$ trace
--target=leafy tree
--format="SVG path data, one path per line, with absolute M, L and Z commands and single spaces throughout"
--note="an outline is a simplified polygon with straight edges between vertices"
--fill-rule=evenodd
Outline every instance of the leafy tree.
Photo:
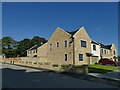
M 9 37 L 3 37 L 2 40 L 2 47 L 8 49 L 10 49 L 11 47 L 11 49 L 15 46 L 16 42 L 13 38 Z
M 32 47 L 31 40 L 26 38 L 24 39 L 23 40 L 18 42 L 17 47 L 16 53 L 20 56 L 26 56 L 27 54 L 27 49 L 31 48 Z
M 7 57 L 17 57 L 18 55 L 22 57 L 25 56 L 27 56 L 27 50 L 32 47 L 32 46 L 41 44 L 42 41 L 43 45 L 46 41 L 47 43 L 47 40 L 38 36 L 36 36 L 31 39 L 26 38 L 20 41 L 16 41 L 11 37 L 3 37 L 1 41 L 0 39 L 0 46 L 1 44 L 0 53 L 2 51 L 5 55 Z M 2 41 L 2 45 L 1 43 Z
M 48 41 L 44 38 L 42 38 L 38 36 L 34 36 L 31 41 L 31 42 L 33 46 L 36 45 L 40 45 L 42 42 L 43 44 L 47 42 Z
M 11 37 L 3 37 L 2 40 L 0 40 L 2 43 L 1 47 L 2 49 L 2 54 L 3 52 L 6 56 L 7 57 L 15 57 L 16 55 L 16 53 L 14 52 L 16 45 L 16 41 Z

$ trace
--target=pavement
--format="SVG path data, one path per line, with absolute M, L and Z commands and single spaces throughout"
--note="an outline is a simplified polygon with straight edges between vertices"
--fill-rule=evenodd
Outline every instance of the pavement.
M 120 71 L 118 70 L 117 70 L 103 74 L 97 73 L 91 73 L 87 74 L 89 75 L 101 78 L 105 78 L 114 80 L 119 81 L 120 81 Z
M 34 69 L 25 67 L 18 66 L 6 64 L 2 64 L 2 67 L 0 67 L 0 71 L 2 71 L 2 87 L 5 88 L 115 88 L 113 89 L 117 88 L 117 87 L 109 85 L 99 83 L 98 81 L 97 83 L 95 82 L 88 81 L 81 79 L 75 78 L 64 74 L 60 74 L 52 72 L 48 72 L 41 70 Z

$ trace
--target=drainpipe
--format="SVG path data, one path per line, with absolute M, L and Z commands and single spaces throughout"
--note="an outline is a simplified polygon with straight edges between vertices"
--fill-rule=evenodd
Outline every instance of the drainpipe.
M 75 49 L 74 38 L 73 39 L 73 66 L 75 66 Z
M 74 37 L 72 35 L 71 39 L 72 37 L 73 47 L 73 66 L 75 66 L 75 50 L 74 45 L 75 47 L 74 42 Z

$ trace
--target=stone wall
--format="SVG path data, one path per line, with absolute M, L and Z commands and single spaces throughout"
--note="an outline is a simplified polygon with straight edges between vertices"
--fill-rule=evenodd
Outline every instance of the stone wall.
M 2 58 L 0 61 L 1 62 L 3 63 L 7 63 L 16 65 L 29 66 L 27 67 L 39 68 L 51 70 L 57 71 L 61 71 L 61 67 L 53 67 L 54 64 L 52 62 L 48 61 L 46 57 L 42 58 L 44 57 L 40 58 L 36 57 L 21 57 L 19 58 Z
M 75 48 L 75 64 L 77 65 L 88 64 L 88 59 L 89 59 L 86 54 L 87 53 L 91 53 L 91 40 L 89 36 L 84 27 L 83 27 L 79 29 L 79 32 L 78 30 L 74 36 L 75 40 L 74 38 Z M 86 47 L 81 47 L 81 40 L 86 41 Z M 83 54 L 83 61 L 79 61 L 79 54 Z
M 56 30 L 51 37 L 48 42 L 48 60 L 49 60 L 55 64 L 58 64 L 59 66 L 63 64 L 72 64 L 73 62 L 72 58 L 73 60 L 73 50 L 72 45 L 69 44 L 70 40 L 70 34 L 69 34 L 60 28 L 57 28 Z M 65 62 L 65 54 L 67 54 L 67 59 Z M 65 41 L 67 41 L 67 47 L 65 47 Z M 57 47 L 57 43 L 59 43 L 59 47 Z M 51 50 L 50 47 L 50 43 L 51 45 Z

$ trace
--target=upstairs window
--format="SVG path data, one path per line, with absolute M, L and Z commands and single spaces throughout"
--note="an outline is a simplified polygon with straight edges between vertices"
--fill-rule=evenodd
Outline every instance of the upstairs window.
M 68 57 L 67 58 L 67 54 L 65 54 L 65 61 L 67 61 Z
M 114 55 L 116 55 L 116 52 L 114 50 Z
M 108 54 L 108 50 L 106 50 L 106 54 Z
M 93 45 L 93 50 L 96 50 L 96 45 Z
M 65 47 L 67 47 L 67 41 L 65 39 Z
M 35 50 L 33 50 L 33 53 L 35 53 Z
M 86 45 L 86 41 L 81 40 L 81 47 L 86 47 L 84 48 L 88 47 Z
M 107 50 L 104 50 L 104 54 L 107 54 L 106 51 Z
M 103 49 L 101 49 L 101 53 L 103 53 Z
M 50 50 L 52 50 L 52 44 L 50 44 Z
M 79 61 L 83 61 L 83 54 L 79 54 Z
M 57 49 L 59 46 L 59 42 L 57 42 Z

